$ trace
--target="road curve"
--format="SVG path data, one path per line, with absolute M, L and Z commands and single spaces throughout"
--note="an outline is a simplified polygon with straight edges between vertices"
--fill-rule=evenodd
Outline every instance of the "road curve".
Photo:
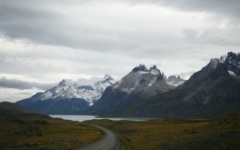
M 90 125 L 99 129 L 105 132 L 105 136 L 98 141 L 91 144 L 85 146 L 81 148 L 75 150 L 118 150 L 119 146 L 119 142 L 117 136 L 111 131 L 107 129 L 100 126 L 95 125 L 91 125 L 90 123 Z

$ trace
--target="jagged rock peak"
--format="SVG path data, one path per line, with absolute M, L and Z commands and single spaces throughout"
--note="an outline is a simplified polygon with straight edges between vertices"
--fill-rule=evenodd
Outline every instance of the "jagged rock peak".
M 114 84 L 116 81 L 109 75 L 107 74 L 102 78 L 103 79 L 94 83 L 95 86 L 99 84 L 105 84 L 109 86 L 110 85 Z M 106 87 L 104 86 L 103 90 L 105 90 Z
M 228 52 L 228 54 L 226 58 L 225 56 L 225 61 L 223 62 L 230 64 L 236 65 L 240 65 L 240 53 L 237 54 L 233 52 Z
M 181 75 L 171 75 L 167 77 L 166 76 L 164 80 L 165 80 L 167 84 L 174 86 L 175 86 L 175 87 L 180 85 L 184 83 L 186 81 L 179 76 Z
M 106 74 L 103 78 L 104 82 L 106 80 L 113 80 L 113 79 L 110 75 Z
M 134 68 L 133 69 L 131 72 L 140 72 L 138 71 L 148 72 L 148 70 L 145 66 L 144 64 L 140 64 L 140 65 Z
M 231 61 L 233 61 L 233 63 L 240 59 L 240 53 L 228 52 L 227 55 L 224 55 L 220 57 L 220 63 L 225 63 Z
M 160 74 L 160 71 L 156 66 L 155 64 L 154 66 L 149 68 L 151 69 L 149 70 L 151 74 Z
M 140 72 L 144 72 L 154 74 L 161 74 L 160 70 L 158 69 L 156 65 L 154 65 L 151 67 L 149 68 L 151 69 L 147 69 L 144 64 L 140 64 L 140 65 L 134 68 L 133 69 L 131 72 L 131 73 Z
M 229 74 L 233 75 L 240 76 L 240 53 L 237 54 L 233 52 L 228 52 L 228 54 L 224 62 L 224 63 L 226 66 L 229 72 L 232 72 Z
M 59 83 L 58 85 L 61 86 L 65 86 L 72 85 L 74 82 L 70 79 L 64 79 L 60 82 Z
M 157 69 L 156 65 L 152 65 L 154 66 L 150 67 L 150 70 L 155 69 Z
M 207 66 L 208 69 L 211 70 L 215 69 L 219 64 L 224 64 L 224 65 L 227 69 L 228 70 L 230 75 L 233 75 L 240 76 L 240 53 L 228 52 L 227 55 L 224 55 L 219 58 L 221 59 L 215 58 L 211 59 L 208 65 Z

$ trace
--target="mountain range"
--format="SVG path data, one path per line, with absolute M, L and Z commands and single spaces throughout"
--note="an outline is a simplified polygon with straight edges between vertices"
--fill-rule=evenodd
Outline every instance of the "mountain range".
M 45 113 L 61 113 L 88 114 L 104 116 L 119 117 L 148 117 L 181 118 L 211 118 L 219 116 L 240 106 L 240 53 L 229 52 L 228 54 L 221 57 L 211 59 L 209 63 L 199 71 L 195 73 L 186 81 L 179 76 L 171 76 L 167 77 L 154 65 L 148 69 L 142 64 L 134 68 L 125 76 L 120 80 L 116 82 L 109 76 L 107 76 L 101 81 L 97 82 L 92 86 L 80 85 L 69 80 L 64 80 L 55 87 L 43 93 L 38 93 L 32 97 L 18 102 L 17 103 L 25 107 Z
M 112 112 L 136 105 L 140 104 L 137 100 L 141 98 L 142 98 L 146 99 L 171 90 L 175 88 L 176 87 L 172 84 L 173 82 L 177 83 L 178 79 L 177 77 L 173 78 L 169 83 L 168 80 L 155 65 L 151 67 L 148 70 L 144 65 L 140 64 L 140 65 L 132 69 L 132 71 L 121 79 L 121 80 L 117 82 L 111 86 L 107 87 L 107 88 L 98 102 L 93 106 L 89 109 L 89 113 L 93 113 L 94 115 L 103 114 L 109 112 L 113 113 Z M 183 80 L 184 79 L 181 79 L 181 84 Z
M 41 92 L 36 94 L 31 97 L 17 102 L 17 104 L 29 109 L 38 111 L 38 112 L 50 114 L 65 114 L 74 113 L 85 109 L 91 106 L 99 99 L 106 88 L 116 82 L 115 81 L 110 75 L 105 75 L 104 78 L 99 81 L 96 82 L 92 85 L 83 85 L 79 82 L 75 82 L 70 79 L 65 79 L 61 81 L 58 85 L 44 92 Z
M 240 68 L 240 54 L 229 52 L 227 55 L 223 56 L 219 59 L 215 58 L 210 60 L 208 64 L 199 71 L 193 74 L 188 81 L 185 82 L 176 88 L 171 90 L 167 90 L 147 98 L 143 95 L 138 93 L 133 93 L 129 95 L 120 91 L 112 86 L 107 88 L 100 100 L 94 105 L 90 111 L 94 114 L 99 114 L 103 116 L 140 117 L 181 118 L 213 118 L 240 107 L 240 78 L 239 74 Z
M 101 97 L 107 87 L 114 84 L 114 88 L 128 94 L 137 93 L 142 93 L 148 97 L 155 95 L 158 93 L 162 93 L 174 88 L 178 85 L 182 84 L 185 81 L 178 76 L 171 76 L 167 77 L 162 75 L 160 71 L 155 65 L 149 69 L 148 69 L 142 64 L 133 69 L 129 74 L 119 81 L 117 82 L 109 75 L 105 75 L 105 77 L 99 81 L 98 81 L 93 84 L 84 84 L 80 81 L 75 82 L 70 79 L 64 79 L 56 86 L 44 92 L 38 93 L 29 98 L 21 100 L 16 103 L 29 109 L 35 110 L 42 113 L 49 114 L 68 114 L 85 113 L 85 110 L 96 103 Z

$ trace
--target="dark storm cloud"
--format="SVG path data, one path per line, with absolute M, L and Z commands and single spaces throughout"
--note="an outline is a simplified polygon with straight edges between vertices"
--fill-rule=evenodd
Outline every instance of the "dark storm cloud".
M 22 90 L 27 89 L 39 88 L 40 89 L 45 90 L 49 89 L 55 85 L 56 84 L 45 84 L 33 82 L 27 82 L 19 80 L 13 79 L 8 79 L 4 77 L 3 77 L 1 78 L 0 79 L 0 87 L 3 88 L 9 88 L 18 89 Z

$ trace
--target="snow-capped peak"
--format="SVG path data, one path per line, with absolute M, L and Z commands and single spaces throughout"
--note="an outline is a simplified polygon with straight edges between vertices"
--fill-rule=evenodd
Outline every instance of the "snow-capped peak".
M 102 80 L 101 80 L 97 82 L 94 83 L 96 84 L 94 84 L 96 88 L 96 89 L 99 93 L 103 93 L 105 89 L 109 86 L 113 85 L 116 81 L 109 75 L 105 75 Z
M 112 86 L 113 89 L 117 89 L 124 92 L 129 93 L 127 94 L 134 92 L 140 92 L 147 88 L 151 87 L 155 83 L 163 79 L 160 71 L 155 65 L 149 69 L 146 68 L 145 65 L 141 64 L 140 65 L 132 69 L 132 70 L 129 74 L 124 77 L 119 81 Z
M 47 91 L 40 94 L 35 100 L 46 100 L 53 99 L 51 100 L 68 99 L 77 98 L 86 100 L 89 104 L 90 106 L 94 104 L 94 102 L 98 100 L 101 96 L 106 88 L 109 86 L 111 86 L 114 82 L 113 78 L 109 75 L 107 75 L 101 80 L 92 85 L 87 85 L 79 84 L 79 81 L 75 82 L 70 79 L 63 79 L 58 85 Z

